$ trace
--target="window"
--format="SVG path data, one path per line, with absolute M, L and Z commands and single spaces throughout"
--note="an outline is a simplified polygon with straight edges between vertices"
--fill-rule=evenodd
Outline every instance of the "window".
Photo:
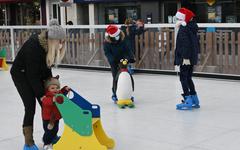
M 113 7 L 105 8 L 105 20 L 106 24 L 112 24 L 110 23 L 117 24 L 124 24 L 125 20 L 128 18 L 133 18 L 131 19 L 136 20 L 140 18 L 140 13 L 139 8 L 135 6 L 129 7 L 121 6 L 117 6 L 119 7 Z
M 60 23 L 61 23 L 60 10 L 60 8 L 58 4 L 52 4 L 52 16 L 51 20 L 53 18 L 58 20 L 59 22 Z
M 173 18 L 175 15 L 177 11 L 177 2 L 170 2 L 166 1 L 165 3 L 164 1 L 164 23 L 174 23 L 174 19 Z

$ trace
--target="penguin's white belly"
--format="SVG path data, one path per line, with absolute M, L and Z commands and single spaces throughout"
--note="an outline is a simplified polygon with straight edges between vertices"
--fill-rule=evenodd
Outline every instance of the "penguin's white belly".
M 117 89 L 116 93 L 118 100 L 122 100 L 131 99 L 133 91 L 132 88 L 132 83 L 131 78 L 129 74 L 130 73 L 125 72 L 121 72 L 119 76 L 117 85 Z

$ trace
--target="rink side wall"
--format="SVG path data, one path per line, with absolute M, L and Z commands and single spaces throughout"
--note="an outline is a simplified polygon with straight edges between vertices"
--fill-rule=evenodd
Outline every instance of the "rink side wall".
M 219 24 L 199 24 L 200 29 L 198 35 L 199 35 L 200 45 L 199 63 L 195 69 L 196 75 L 203 76 L 213 74 L 216 76 L 234 76 L 239 79 L 240 69 L 240 23 L 223 23 Z M 136 48 L 135 55 L 137 60 L 134 66 L 137 72 L 162 73 L 175 74 L 173 62 L 174 60 L 175 38 L 175 33 L 174 24 L 145 24 L 146 32 L 140 36 L 136 36 Z M 61 65 L 67 67 L 83 68 L 108 70 L 109 66 L 104 55 L 103 46 L 106 25 L 75 25 L 73 26 L 64 26 L 67 34 L 67 42 L 66 46 L 67 50 L 66 55 Z M 7 59 L 9 63 L 14 59 L 18 51 L 31 34 L 35 33 L 39 33 L 43 30 L 46 30 L 47 26 L 0 26 L 0 48 L 7 48 Z

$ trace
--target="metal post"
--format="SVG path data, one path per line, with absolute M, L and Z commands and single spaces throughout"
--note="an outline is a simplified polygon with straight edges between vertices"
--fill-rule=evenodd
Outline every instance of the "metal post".
M 48 25 L 50 20 L 50 13 L 49 9 L 50 9 L 49 1 L 47 0 L 46 1 L 46 25 Z M 52 6 L 52 5 L 51 4 L 51 6 Z
M 12 26 L 10 29 L 11 43 L 11 48 L 12 58 L 12 62 L 15 58 L 15 51 L 14 38 L 14 30 Z
M 89 25 L 95 25 L 95 16 L 94 11 L 95 7 L 94 9 L 94 4 L 89 4 Z M 90 28 L 90 35 L 93 34 L 94 34 L 95 29 L 94 28 Z
M 5 12 L 4 10 L 4 15 L 5 19 L 4 17 L 5 21 L 5 25 L 7 26 L 8 24 L 8 20 L 7 11 L 7 7 L 5 3 L 5 9 L 4 7 Z
M 65 26 L 67 23 L 67 7 L 65 5 Z

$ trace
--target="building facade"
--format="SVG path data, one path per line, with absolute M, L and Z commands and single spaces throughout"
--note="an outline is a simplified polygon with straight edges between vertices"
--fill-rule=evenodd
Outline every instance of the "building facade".
M 45 11 L 40 10 L 46 6 L 42 7 L 41 6 L 41 2 L 37 0 L 0 0 L 0 25 L 38 25 L 42 24 L 43 18 L 44 20 L 44 15 L 41 13 Z
M 94 13 L 94 24 L 107 24 L 111 23 L 122 24 L 126 18 L 130 18 L 137 19 L 141 18 L 147 23 L 173 23 L 175 14 L 178 8 L 182 7 L 186 7 L 192 10 L 196 14 L 198 23 L 235 23 L 240 22 L 240 0 L 154 0 L 94 0 L 74 0 L 74 2 L 77 6 L 77 24 L 89 24 L 89 20 L 85 17 L 91 13 Z M 89 11 L 89 7 L 94 7 L 93 11 Z
M 68 0 L 69 5 L 61 5 L 61 0 L 0 0 L 0 25 L 46 25 L 49 20 L 53 18 L 58 19 L 60 24 L 65 25 L 67 21 L 72 21 L 74 25 L 111 24 L 109 23 L 123 24 L 126 18 L 139 19 L 143 19 L 145 23 L 174 23 L 174 16 L 178 8 L 182 7 L 186 7 L 192 10 L 196 14 L 198 23 L 235 23 L 240 22 L 240 0 Z

